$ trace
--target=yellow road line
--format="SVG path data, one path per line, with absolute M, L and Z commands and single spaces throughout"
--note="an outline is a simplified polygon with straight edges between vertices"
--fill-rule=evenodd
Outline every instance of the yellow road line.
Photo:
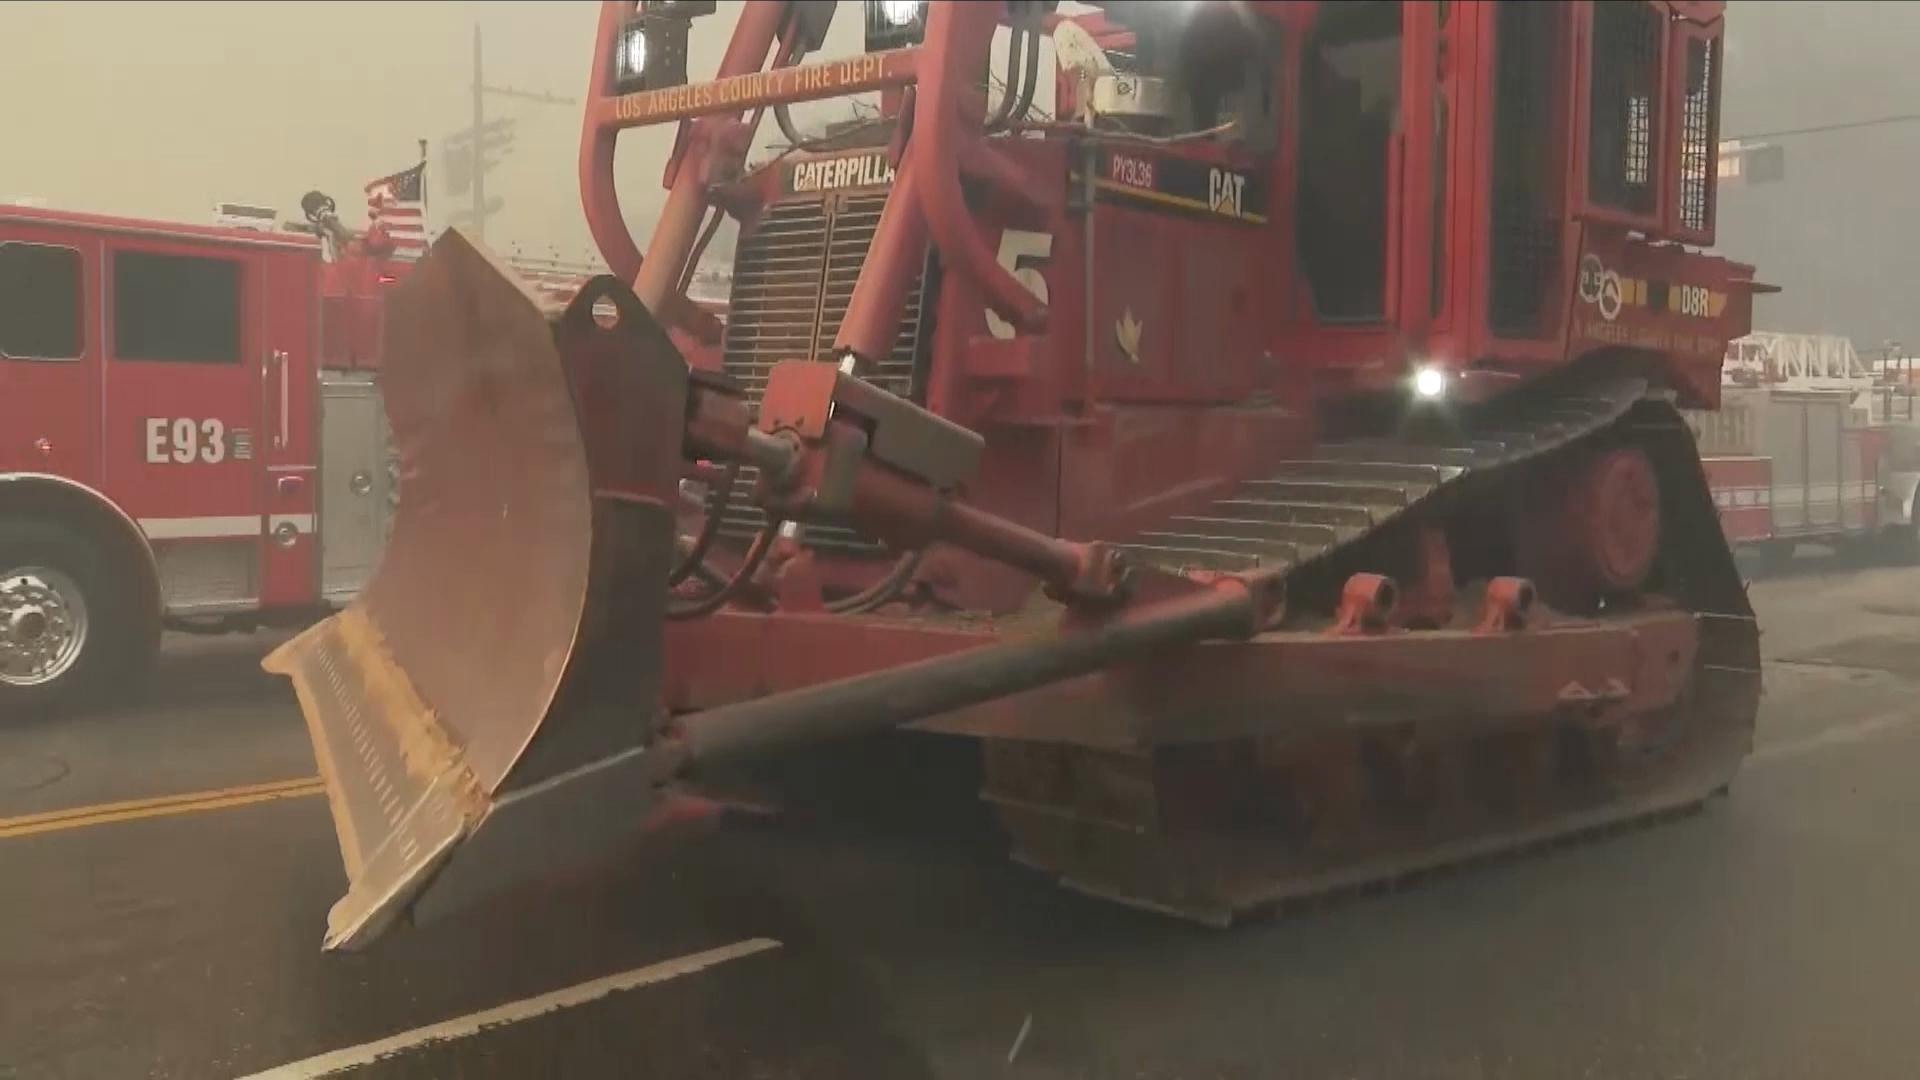
M 0 819 L 0 839 L 125 821 L 219 809 L 272 800 L 322 794 L 325 789 L 319 777 L 303 777 L 264 783 L 110 803 L 95 804 Z

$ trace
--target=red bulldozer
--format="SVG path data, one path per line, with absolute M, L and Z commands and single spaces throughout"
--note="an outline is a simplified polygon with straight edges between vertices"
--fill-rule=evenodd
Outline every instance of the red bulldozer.
M 858 4 L 866 51 L 817 61 L 835 5 L 746 2 L 713 79 L 688 82 L 686 38 L 712 3 L 607 3 L 599 17 L 579 159 L 582 200 L 610 273 L 554 312 L 471 239 L 447 233 L 394 290 L 385 322 L 386 402 L 401 461 L 398 515 L 384 563 L 354 603 L 269 659 L 295 681 L 326 781 L 351 885 L 330 915 L 328 947 L 362 946 L 409 913 L 420 919 L 626 848 L 623 837 L 674 817 L 716 767 L 905 724 L 979 740 L 988 799 L 1021 861 L 1088 893 L 1220 925 L 1271 904 L 1696 805 L 1727 787 L 1750 745 L 1760 686 L 1756 627 L 1681 410 L 1716 407 L 1726 343 L 1749 330 L 1753 270 L 1712 255 L 1723 14 L 1718 1 L 1129 3 L 1067 15 L 1045 2 Z M 618 132 L 672 126 L 664 207 L 643 250 L 622 223 L 612 165 Z M 729 215 L 741 229 L 723 328 L 684 297 L 704 240 Z M 879 103 L 872 117 L 816 137 L 797 130 L 789 105 L 859 94 Z M 747 160 L 767 111 L 790 137 L 772 160 Z

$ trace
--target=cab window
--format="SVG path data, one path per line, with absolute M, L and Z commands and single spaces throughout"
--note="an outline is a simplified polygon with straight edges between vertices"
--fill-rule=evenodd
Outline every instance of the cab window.
M 233 364 L 240 361 L 240 266 L 232 260 L 137 251 L 118 251 L 113 256 L 113 351 L 117 360 Z
M 79 359 L 83 351 L 82 316 L 82 260 L 79 252 L 71 248 L 20 242 L 0 243 L 0 356 L 8 359 L 63 360 Z
M 1320 318 L 1329 321 L 1376 321 L 1385 315 L 1388 196 L 1388 146 L 1398 121 L 1401 30 L 1401 5 L 1381 0 L 1358 0 L 1324 6 L 1317 16 L 1303 59 L 1296 231 L 1300 256 Z

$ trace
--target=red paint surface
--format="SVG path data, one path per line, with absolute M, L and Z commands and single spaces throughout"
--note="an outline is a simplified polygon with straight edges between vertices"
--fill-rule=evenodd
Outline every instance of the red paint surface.
M 965 495 L 976 504 L 1033 528 L 1076 539 L 1120 538 L 1195 506 L 1311 447 L 1337 407 L 1358 392 L 1397 391 L 1419 364 L 1475 374 L 1475 386 L 1506 386 L 1587 357 L 1644 371 L 1693 407 L 1717 406 L 1724 343 L 1749 329 L 1751 269 L 1670 242 L 1710 243 L 1711 229 L 1677 233 L 1679 66 L 1660 65 L 1654 164 L 1661 178 L 1654 213 L 1630 220 L 1591 203 L 1585 189 L 1591 3 L 1571 3 L 1553 50 L 1550 113 L 1563 117 L 1544 156 L 1559 242 L 1536 337 L 1496 336 L 1488 321 L 1495 226 L 1490 196 L 1497 5 L 1408 5 L 1403 16 L 1397 121 L 1387 145 L 1384 317 L 1344 324 L 1318 317 L 1295 237 L 1303 49 L 1322 4 L 1272 3 L 1244 7 L 1284 27 L 1275 74 L 1280 139 L 1267 155 L 1203 139 L 1127 146 L 1124 174 L 1106 179 L 1138 188 L 1182 161 L 1231 170 L 1265 184 L 1264 221 L 1240 220 L 1086 196 L 1079 170 L 1099 167 L 1064 125 L 1042 125 L 1048 138 L 982 139 L 971 91 L 1002 4 L 938 5 L 915 58 L 914 87 L 887 100 L 912 112 L 912 138 L 895 138 L 893 193 L 835 347 L 880 352 L 898 327 L 907 273 L 930 247 L 942 268 L 923 387 L 927 407 L 986 436 L 987 452 Z M 671 628 L 675 708 L 692 708 L 884 666 L 992 636 L 943 624 L 730 615 Z M 1352 652 L 1311 651 L 1354 678 L 1444 683 L 1459 675 L 1495 697 L 1609 656 L 1625 631 L 1563 628 L 1462 645 L 1448 634 L 1350 643 Z M 1032 597 L 1032 579 L 944 549 L 930 555 L 920 577 L 950 604 L 1006 614 Z M 615 267 L 636 250 L 610 198 L 609 120 L 590 109 L 581 166 L 589 219 Z M 1581 263 L 1591 258 L 1620 278 L 1704 289 L 1722 298 L 1711 316 L 1681 311 L 1658 294 L 1608 314 L 1580 294 Z M 1276 644 L 1202 651 L 1228 659 L 1207 678 L 1320 678 L 1269 656 L 1296 655 Z M 1659 5 L 1670 33 L 1662 55 L 1676 58 L 1685 38 L 1720 34 L 1720 4 Z M 1193 48 L 1224 48 L 1251 31 L 1224 5 L 1202 9 L 1187 30 Z M 779 193 L 770 173 L 749 177 L 728 194 L 748 217 Z M 761 63 L 763 26 L 742 25 L 722 74 L 740 75 L 742 57 Z M 711 146 L 696 123 L 682 127 L 676 190 Z M 1020 232 L 1045 234 L 1045 250 L 1008 265 Z M 607 55 L 622 4 L 604 8 L 598 58 Z M 1679 619 L 1659 632 L 1690 643 L 1691 624 Z M 1118 45 L 1123 33 L 1095 18 L 1088 29 Z M 832 577 L 849 561 L 821 554 L 821 574 Z M 604 94 L 604 64 L 594 64 L 592 95 Z M 1539 650 L 1534 664 L 1515 664 L 1516 651 Z M 1044 305 L 1027 290 L 1035 275 L 1044 286 Z
M 318 242 L 305 236 L 36 209 L 0 207 L 0 243 L 13 241 L 70 247 L 82 257 L 82 357 L 69 361 L 0 360 L 0 472 L 43 472 L 85 485 L 132 518 L 254 518 L 260 520 L 256 574 L 262 608 L 309 607 L 319 600 L 317 535 L 309 529 L 284 546 L 268 536 L 268 515 L 295 515 L 312 522 L 318 510 L 318 375 L 320 368 L 377 369 L 382 294 L 408 265 L 354 250 L 333 263 L 323 263 Z M 114 338 L 113 258 L 125 251 L 219 259 L 237 267 L 240 310 L 238 360 L 233 363 L 200 363 L 135 359 L 118 355 Z M 218 424 L 224 452 L 216 462 L 198 453 L 185 462 L 173 456 L 175 424 L 190 423 L 202 448 L 211 424 Z M 155 461 L 148 421 L 162 421 L 167 440 Z M 228 540 L 174 539 L 168 544 L 232 543 Z

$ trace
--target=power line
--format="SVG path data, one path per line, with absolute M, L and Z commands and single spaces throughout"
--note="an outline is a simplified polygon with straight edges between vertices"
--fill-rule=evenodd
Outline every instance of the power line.
M 574 98 L 543 92 L 535 92 L 522 90 L 509 86 L 484 85 L 481 89 L 487 94 L 545 104 L 564 105 L 573 105 L 579 103 Z
M 476 21 L 473 26 L 471 99 L 472 127 L 465 132 L 456 134 L 447 140 L 450 147 L 465 136 L 471 139 L 467 184 L 471 192 L 471 208 L 465 215 L 479 236 L 484 239 L 486 219 L 500 206 L 500 199 L 489 199 L 486 193 L 485 174 L 493 164 L 487 157 L 492 132 L 498 130 L 501 137 L 497 147 L 503 150 L 511 140 L 512 119 L 490 122 L 486 119 L 485 102 L 488 95 L 541 104 L 558 105 L 576 105 L 575 99 L 541 91 L 487 83 L 483 78 L 481 25 Z
M 1840 122 L 1790 129 L 1750 133 L 1723 137 L 1728 141 L 1740 141 L 1787 137 L 1882 126 L 1920 121 L 1920 114 L 1903 114 L 1872 119 Z

